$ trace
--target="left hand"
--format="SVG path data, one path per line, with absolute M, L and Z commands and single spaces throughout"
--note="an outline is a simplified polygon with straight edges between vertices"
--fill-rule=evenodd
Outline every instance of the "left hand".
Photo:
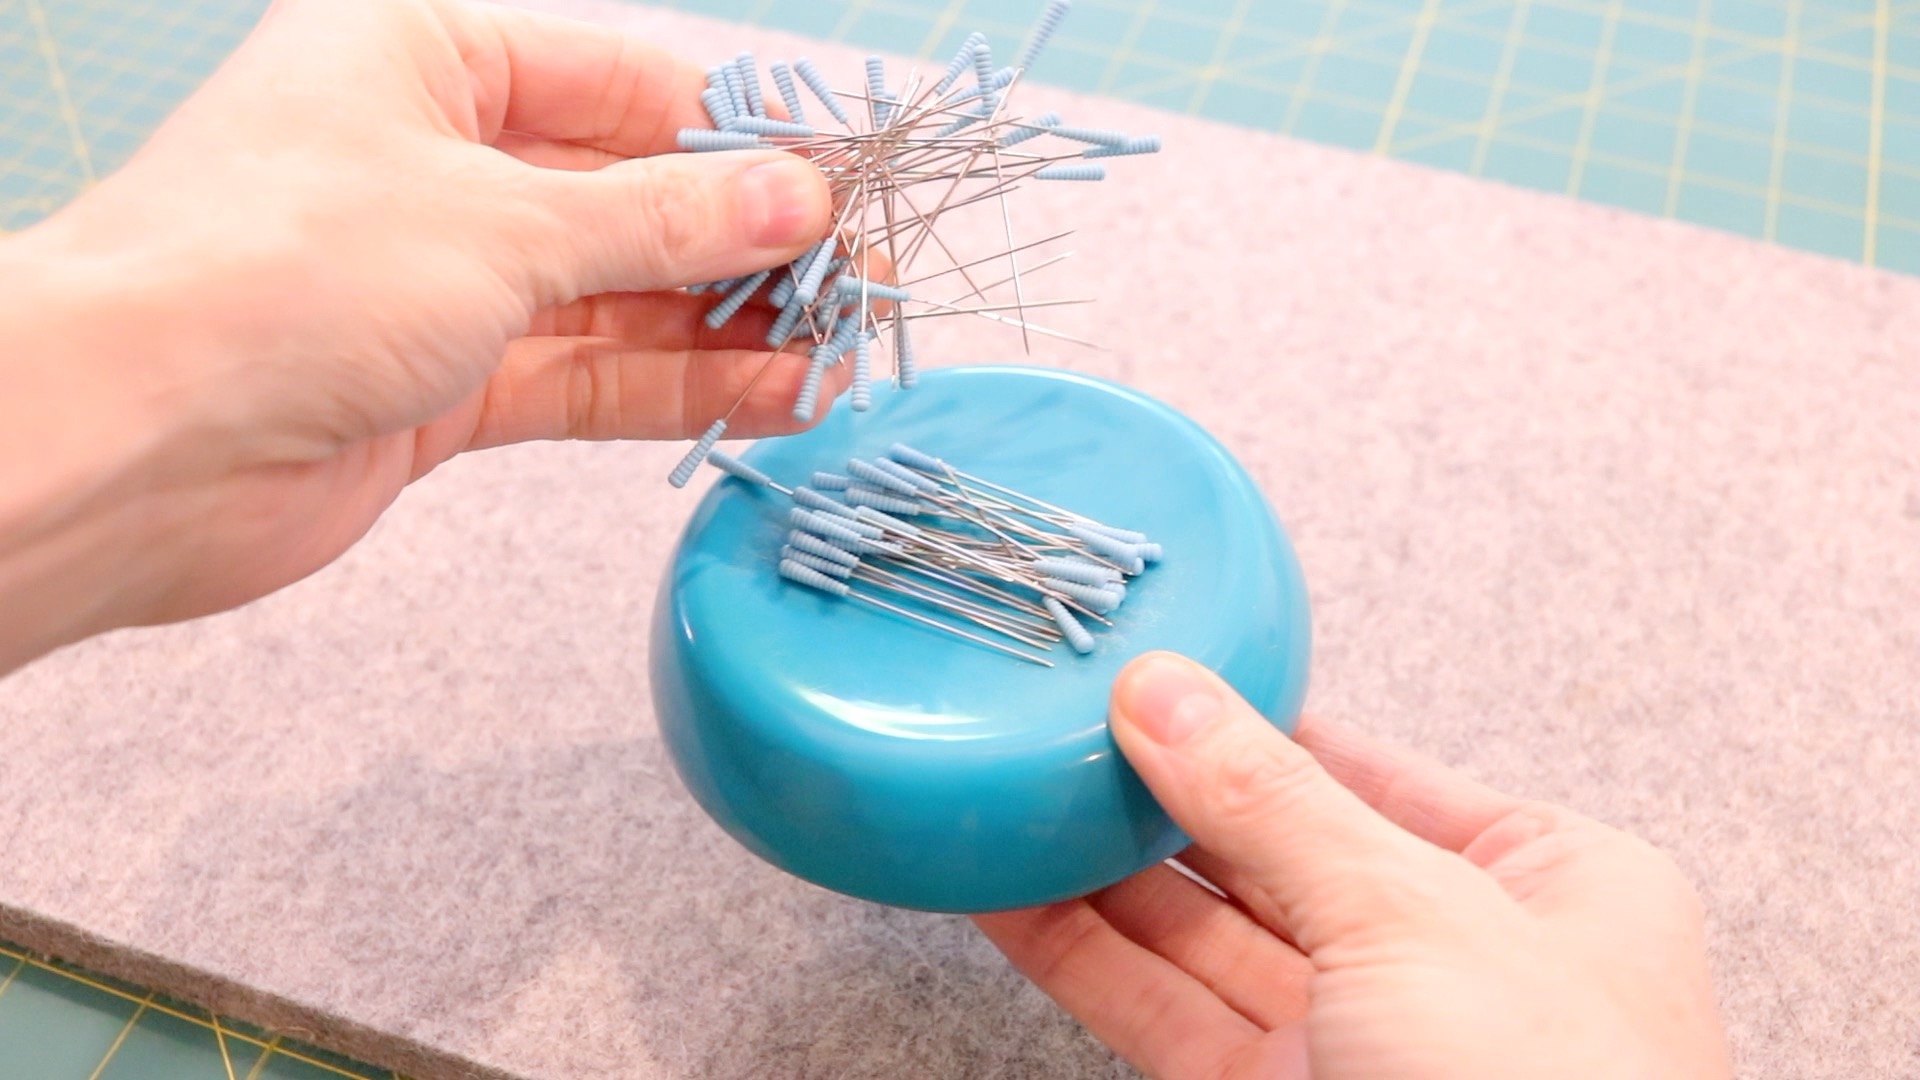
M 827 233 L 830 197 L 816 168 L 783 151 L 673 154 L 678 129 L 704 126 L 702 70 L 614 30 L 458 0 L 280 0 L 231 59 L 121 171 L 42 224 L 0 246 L 0 589 L 15 621 L 0 629 L 0 672 L 43 649 L 116 626 L 183 619 L 241 604 L 314 572 L 359 539 L 404 486 L 456 453 L 533 439 L 691 438 L 724 413 L 756 374 L 773 362 L 729 427 L 728 438 L 786 433 L 805 357 L 769 354 L 763 340 L 772 313 L 754 305 L 717 333 L 699 321 L 714 300 L 669 290 L 784 264 Z

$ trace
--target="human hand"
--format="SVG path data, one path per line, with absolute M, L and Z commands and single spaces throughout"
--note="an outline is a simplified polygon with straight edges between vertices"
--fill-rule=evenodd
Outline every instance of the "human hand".
M 1215 675 L 1183 658 L 1154 653 L 1129 665 L 1115 687 L 1110 725 L 1122 750 L 1168 812 L 1196 842 L 1179 860 L 1232 898 L 1227 901 L 1164 865 L 1084 899 L 975 919 L 1014 965 L 1129 1061 L 1159 1080 L 1378 1080 L 1536 1080 L 1553 1077 L 1712 1080 L 1732 1075 L 1706 963 L 1698 901 L 1670 860 L 1642 841 L 1566 810 L 1499 794 L 1421 758 L 1324 722 L 1306 720 L 1292 741 L 1273 728 Z
M 767 367 L 771 310 L 747 310 L 717 333 L 700 322 L 712 300 L 664 290 L 782 265 L 828 232 L 829 193 L 817 169 L 792 154 L 673 154 L 677 129 L 704 125 L 702 71 L 613 30 L 460 0 L 280 0 L 249 39 L 124 168 L 41 225 L 0 243 L 0 586 L 0 673 L 37 652 L 115 626 L 185 619 L 251 600 L 319 569 L 357 540 L 404 486 L 456 453 L 530 439 L 691 438 L 726 411 L 756 374 L 767 370 L 729 426 L 729 438 L 791 432 L 790 407 L 807 362 L 784 354 Z

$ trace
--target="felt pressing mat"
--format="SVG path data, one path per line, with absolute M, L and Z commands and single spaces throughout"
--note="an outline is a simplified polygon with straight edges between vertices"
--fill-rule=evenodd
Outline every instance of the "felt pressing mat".
M 1031 188 L 1015 224 L 1083 226 L 1053 291 L 1101 297 L 1046 322 L 1111 346 L 1103 353 L 1041 343 L 1032 359 L 1122 379 L 1189 412 L 1253 468 L 1299 547 L 1315 602 L 1314 708 L 1430 751 L 1503 788 L 1566 803 L 1643 834 L 1673 852 L 1707 897 L 1722 995 L 1745 1076 L 1909 1076 L 1920 1066 L 1920 951 L 1912 937 L 1920 862 L 1912 847 L 1920 651 L 1920 284 L 1850 265 L 1411 167 L 1031 87 L 1024 108 L 1165 136 L 1166 154 L 1119 163 L 1107 184 Z M 363 545 L 329 570 L 247 609 L 180 627 L 123 633 L 62 652 L 0 685 L 0 934 L 422 1076 L 1108 1076 L 1127 1072 L 1015 976 L 961 919 L 886 910 L 827 894 L 765 868 L 707 822 L 677 785 L 653 731 L 644 676 L 647 620 L 664 555 L 710 473 L 681 493 L 663 483 L 679 445 L 538 445 L 456 460 L 409 491 Z M 635 26 L 694 57 L 810 55 L 831 70 L 858 70 L 858 52 L 648 10 L 573 7 Z M 1015 334 L 946 322 L 920 336 L 928 363 L 1021 359 Z

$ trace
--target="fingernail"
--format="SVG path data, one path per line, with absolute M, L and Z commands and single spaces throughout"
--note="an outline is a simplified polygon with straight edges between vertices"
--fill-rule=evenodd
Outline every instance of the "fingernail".
M 1224 708 L 1216 684 L 1192 662 L 1173 656 L 1156 656 L 1148 659 L 1124 681 L 1120 710 L 1131 723 L 1156 742 L 1170 746 L 1183 742 L 1218 717 Z
M 819 238 L 810 234 L 818 231 L 823 184 L 814 166 L 799 158 L 788 156 L 783 159 L 754 166 L 741 176 L 738 187 L 742 219 L 746 226 L 748 241 L 760 247 L 781 247 Z

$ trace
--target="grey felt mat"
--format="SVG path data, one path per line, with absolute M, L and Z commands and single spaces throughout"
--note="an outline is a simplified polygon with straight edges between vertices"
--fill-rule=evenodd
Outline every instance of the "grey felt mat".
M 1050 320 L 1111 348 L 1041 347 L 1031 359 L 1117 377 L 1188 411 L 1254 469 L 1299 547 L 1313 594 L 1317 649 L 1310 706 L 1439 755 L 1497 786 L 1569 804 L 1647 836 L 1676 854 L 1710 904 L 1714 957 L 1743 1075 L 1779 1078 L 1911 1076 L 1920 1071 L 1920 851 L 1920 284 L 1839 262 L 1327 149 L 1029 87 L 1026 109 L 1166 136 L 1164 155 L 1127 162 L 1105 186 L 1036 187 L 1021 214 L 1083 227 L 1066 283 L 1103 301 Z M 463 458 L 414 487 L 361 547 L 326 572 L 247 609 L 181 627 L 126 633 L 64 651 L 0 685 L 0 933 L 428 1077 L 1101 1077 L 1127 1072 L 1007 968 L 961 919 L 878 909 L 792 881 L 749 857 L 702 817 L 677 784 L 658 745 L 643 672 L 648 615 L 664 554 L 710 473 L 681 493 L 663 483 L 680 446 L 537 445 Z M 648 10 L 577 5 L 712 61 L 744 48 L 858 71 L 850 51 Z M 929 362 L 1022 360 L 1004 328 L 947 324 L 920 339 Z

